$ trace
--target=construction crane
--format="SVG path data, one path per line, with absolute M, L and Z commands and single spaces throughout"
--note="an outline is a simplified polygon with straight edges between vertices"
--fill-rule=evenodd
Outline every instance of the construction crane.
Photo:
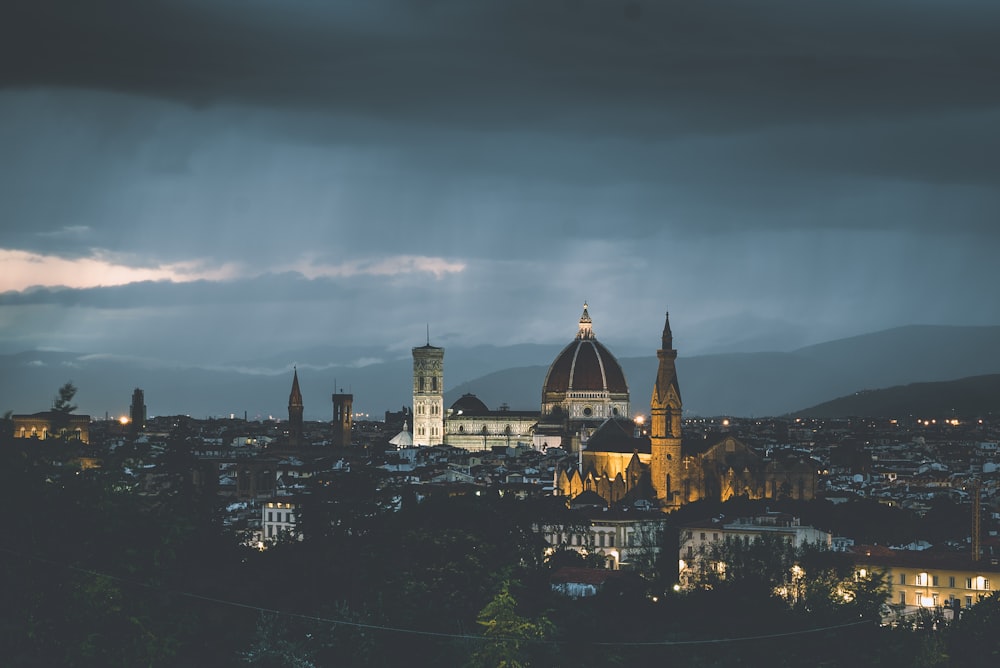
M 972 520 L 972 535 L 971 537 L 972 561 L 979 561 L 981 556 L 981 501 L 980 497 L 981 481 L 977 476 L 973 481 Z

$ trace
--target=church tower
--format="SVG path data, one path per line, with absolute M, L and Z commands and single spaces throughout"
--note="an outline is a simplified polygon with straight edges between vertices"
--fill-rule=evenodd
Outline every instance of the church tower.
M 130 433 L 133 437 L 146 429 L 146 423 L 147 415 L 146 406 L 144 402 L 144 394 L 143 390 L 139 388 L 135 388 L 132 397 L 129 414 L 129 429 Z
M 440 445 L 444 438 L 444 416 L 443 363 L 444 349 L 429 345 L 429 339 L 426 346 L 412 348 L 413 364 L 413 444 L 418 445 Z
M 667 313 L 663 332 L 661 349 L 657 351 L 659 365 L 651 401 L 650 437 L 651 449 L 650 476 L 657 500 L 666 511 L 678 508 L 683 501 L 681 494 L 681 421 L 682 405 L 675 365 L 677 352 L 673 347 L 672 334 Z
M 292 388 L 290 394 L 288 408 L 288 415 L 289 429 L 288 439 L 290 444 L 298 446 L 302 444 L 303 436 L 303 401 L 297 376 L 297 368 L 294 371 Z
M 333 409 L 332 432 L 331 444 L 335 447 L 350 447 L 352 438 L 353 407 L 353 394 L 341 392 L 332 394 Z

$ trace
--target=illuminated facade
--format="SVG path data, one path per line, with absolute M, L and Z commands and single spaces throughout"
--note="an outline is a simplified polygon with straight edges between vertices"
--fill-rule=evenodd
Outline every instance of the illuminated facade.
M 708 559 L 713 546 L 722 545 L 729 541 L 754 542 L 766 536 L 776 537 L 791 547 L 800 548 L 807 544 L 819 546 L 824 549 L 831 549 L 832 537 L 830 533 L 802 524 L 798 518 L 782 513 L 769 513 L 761 516 L 737 519 L 731 522 L 708 521 L 684 525 L 679 531 L 679 582 L 682 588 L 690 588 L 701 570 L 703 560 Z
M 511 411 L 504 405 L 497 411 L 492 411 L 473 394 L 465 394 L 448 409 L 444 424 L 445 433 L 444 444 L 471 450 L 487 450 L 499 446 L 506 447 L 531 446 L 535 424 L 538 420 L 538 413 L 531 411 Z
M 68 440 L 75 440 L 85 443 L 89 443 L 89 427 L 91 419 L 89 415 L 66 415 L 53 411 L 45 411 L 28 415 L 13 415 L 14 438 L 44 440 L 55 437 L 60 436 Z
M 911 614 L 921 609 L 959 610 L 971 607 L 990 594 L 1000 590 L 1000 564 L 990 559 L 975 561 L 966 553 L 944 553 L 925 551 L 896 551 L 878 546 L 859 546 L 852 549 L 857 571 L 861 576 L 873 571 L 883 571 L 891 589 L 889 603 L 901 615 Z
M 413 444 L 426 446 L 437 445 L 444 443 L 444 401 L 443 368 L 444 348 L 427 345 L 412 348 L 413 367 Z
M 593 431 L 581 432 L 578 446 L 567 449 L 579 452 L 577 467 L 558 470 L 553 481 L 556 494 L 572 498 L 586 491 L 597 492 L 609 505 L 651 497 L 662 510 L 669 511 L 698 500 L 725 500 L 739 496 L 751 499 L 780 498 L 812 499 L 816 491 L 817 472 L 808 460 L 786 459 L 765 459 L 733 436 L 723 435 L 713 440 L 683 439 L 681 418 L 683 407 L 675 363 L 677 357 L 668 315 L 665 320 L 658 357 L 658 368 L 651 399 L 647 437 L 639 420 L 612 418 Z M 591 335 L 586 308 L 581 323 L 580 337 Z
M 297 505 L 287 500 L 271 500 L 261 505 L 261 537 L 264 542 L 272 542 L 285 535 L 290 535 L 302 541 L 303 537 L 297 528 Z
M 653 571 L 661 549 L 663 533 L 666 521 L 662 514 L 632 510 L 628 512 L 600 512 L 582 518 L 569 524 L 548 523 L 536 527 L 548 546 L 545 555 L 550 555 L 557 549 L 567 549 L 575 551 L 586 557 L 596 555 L 600 558 L 603 567 L 613 570 L 630 570 L 645 574 Z
M 541 414 L 537 430 L 540 442 L 549 447 L 561 446 L 572 452 L 578 452 L 582 441 L 608 419 L 628 419 L 630 415 L 629 389 L 621 367 L 614 355 L 595 338 L 588 306 L 585 302 L 575 339 L 562 350 L 549 367 L 542 387 Z

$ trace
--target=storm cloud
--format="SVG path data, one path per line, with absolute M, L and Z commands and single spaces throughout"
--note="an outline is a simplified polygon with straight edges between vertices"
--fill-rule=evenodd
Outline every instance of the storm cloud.
M 613 348 L 655 346 L 664 309 L 670 308 L 682 350 L 780 349 L 903 324 L 998 324 L 1000 305 L 990 291 L 1000 232 L 1000 93 L 995 35 L 1000 9 L 994 2 L 716 0 L 711 2 L 544 1 L 232 1 L 70 2 L 7 2 L 0 34 L 0 252 L 9 270 L 0 279 L 0 338 L 6 351 L 43 347 L 204 360 L 214 355 L 242 359 L 334 339 L 403 349 L 422 340 L 427 324 L 449 345 L 562 341 L 573 334 L 581 303 L 590 300 L 597 334 Z

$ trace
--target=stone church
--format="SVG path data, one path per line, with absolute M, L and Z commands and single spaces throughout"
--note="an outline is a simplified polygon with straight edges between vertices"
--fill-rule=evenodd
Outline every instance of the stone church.
M 667 313 L 658 356 L 658 367 L 652 392 L 648 430 L 631 416 L 629 392 L 623 371 L 611 352 L 595 339 L 586 304 L 576 339 L 565 348 L 550 366 L 543 389 L 541 415 L 535 434 L 548 437 L 577 456 L 575 464 L 555 472 L 555 493 L 572 499 L 587 491 L 598 494 L 608 505 L 648 498 L 666 512 L 700 499 L 724 500 L 741 495 L 752 499 L 788 497 L 811 500 L 816 492 L 816 471 L 811 464 L 793 459 L 765 459 L 732 435 L 723 434 L 714 439 L 685 439 L 682 433 L 682 400 L 675 364 L 677 356 Z

